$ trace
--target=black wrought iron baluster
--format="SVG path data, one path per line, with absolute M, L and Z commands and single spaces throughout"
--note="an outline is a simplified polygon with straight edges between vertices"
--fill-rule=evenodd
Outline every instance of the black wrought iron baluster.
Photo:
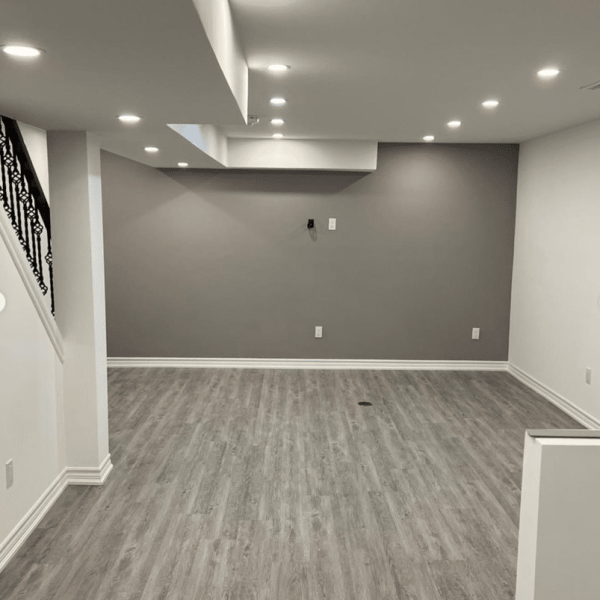
M 12 151 L 10 141 L 8 147 L 10 153 L 5 157 L 9 175 L 9 182 L 11 195 L 16 221 L 13 225 L 19 239 L 20 244 L 24 249 L 24 239 L 22 233 L 23 229 L 22 218 L 22 207 L 19 201 L 17 182 L 15 176 L 14 164 L 15 160 L 11 153 Z
M 0 160 L 0 168 L 2 175 L 2 202 L 4 209 L 7 213 L 12 223 L 12 218 L 13 210 L 12 203 L 10 199 L 6 173 L 6 168 L 3 160 Z M 0 159 L 1 159 L 3 152 L 2 142 L 0 139 Z
M 34 251 L 42 285 L 46 286 L 45 285 L 43 274 L 43 267 L 41 247 L 42 245 L 41 235 L 44 229 L 40 226 L 36 211 L 36 219 L 37 223 L 35 231 L 35 236 Z
M 4 209 L 7 213 L 10 219 L 11 217 L 11 208 L 9 203 L 8 196 L 6 173 L 6 169 L 4 163 L 3 157 L 5 148 L 5 143 L 4 126 L 2 121 L 0 119 L 0 167 L 2 188 L 0 196 Z
M 15 168 L 17 172 L 16 185 L 18 199 L 22 207 L 24 219 L 24 225 L 23 229 L 24 235 L 24 248 L 29 262 L 33 269 L 34 266 L 31 255 L 30 232 L 31 215 L 32 210 L 30 197 L 24 180 L 21 171 L 19 161 L 15 159 Z
M 48 266 L 49 272 L 50 295 L 51 299 L 51 309 L 53 316 L 55 313 L 54 287 L 53 282 L 53 259 L 51 245 L 50 237 L 48 237 L 48 251 L 45 257 L 45 260 Z

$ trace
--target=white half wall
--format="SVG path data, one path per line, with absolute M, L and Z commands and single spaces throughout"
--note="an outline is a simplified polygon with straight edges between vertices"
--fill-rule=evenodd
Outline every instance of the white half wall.
M 600 437 L 541 437 L 526 433 L 522 487 L 516 593 L 515 600 L 565 600 L 569 598 L 580 600 L 595 600 L 599 597 L 600 579 L 598 560 L 600 553 L 600 512 L 597 507 L 600 493 L 600 480 L 597 476 L 600 465 Z M 556 436 L 568 435 L 572 432 L 558 430 Z
M 600 120 L 522 144 L 520 152 L 517 203 L 509 353 L 509 363 L 572 403 L 596 419 L 600 419 Z M 592 368 L 592 385 L 586 383 L 586 368 Z

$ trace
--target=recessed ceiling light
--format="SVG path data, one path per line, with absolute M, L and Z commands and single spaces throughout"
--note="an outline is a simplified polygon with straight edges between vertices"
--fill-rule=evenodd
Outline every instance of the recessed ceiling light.
M 459 128 L 461 125 L 461 121 L 457 120 L 454 120 L 447 123 L 447 126 L 454 129 Z
M 149 153 L 155 153 L 159 151 L 160 150 L 156 147 L 145 147 L 145 151 Z
M 188 167 L 189 165 L 188 163 L 184 162 L 179 162 L 178 165 L 180 167 Z
M 482 103 L 482 106 L 487 109 L 492 109 L 498 107 L 499 103 L 499 101 L 498 100 L 490 99 L 491 100 L 487 100 Z
M 556 68 L 552 67 L 548 67 L 540 70 L 537 73 L 538 77 L 542 79 L 552 79 L 556 77 L 560 72 L 560 70 Z
M 279 126 L 284 124 L 284 120 L 280 118 L 275 118 L 271 120 L 271 124 Z
M 275 135 L 274 133 L 272 137 L 276 139 L 282 139 L 284 137 L 283 134 L 279 133 L 276 133 Z
M 120 115 L 118 118 L 121 122 L 133 124 L 134 123 L 138 123 L 141 119 L 140 117 L 135 115 L 130 114 L 126 114 L 124 115 Z
M 275 98 L 271 98 L 270 102 L 272 105 L 279 106 L 286 104 L 286 100 L 284 98 L 278 97 L 273 97 Z
M 3 52 L 11 56 L 22 58 L 34 58 L 39 57 L 42 53 L 42 51 L 36 48 L 27 46 L 15 45 L 7 45 L 3 47 Z
M 287 71 L 291 68 L 290 67 L 289 65 L 281 64 L 273 64 L 268 66 L 268 70 L 274 73 L 282 73 Z
M 433 135 L 427 135 L 423 137 L 423 140 L 426 142 L 433 142 L 435 138 Z

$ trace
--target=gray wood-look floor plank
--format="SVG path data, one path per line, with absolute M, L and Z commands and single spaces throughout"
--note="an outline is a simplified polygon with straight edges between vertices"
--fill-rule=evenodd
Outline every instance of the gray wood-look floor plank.
M 523 439 L 526 428 L 581 428 L 576 423 L 506 373 L 480 372 L 230 370 L 208 369 L 110 369 L 109 374 L 110 447 L 115 468 L 103 488 L 69 487 L 0 576 L 0 600 L 342 600 L 506 600 L 514 598 Z

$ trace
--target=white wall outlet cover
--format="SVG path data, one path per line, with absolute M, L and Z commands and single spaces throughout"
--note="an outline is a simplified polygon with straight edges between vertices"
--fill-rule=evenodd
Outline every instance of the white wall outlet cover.
M 477 340 L 479 339 L 480 333 L 480 329 L 478 328 L 473 328 L 472 331 L 472 339 Z
M 336 218 L 329 218 L 329 230 L 336 230 Z
M 315 337 L 318 338 L 322 338 L 322 326 L 316 326 L 315 329 Z
M 5 296 L 1 293 L 0 294 L 0 311 L 1 313 L 4 309 L 6 305 L 6 300 Z

